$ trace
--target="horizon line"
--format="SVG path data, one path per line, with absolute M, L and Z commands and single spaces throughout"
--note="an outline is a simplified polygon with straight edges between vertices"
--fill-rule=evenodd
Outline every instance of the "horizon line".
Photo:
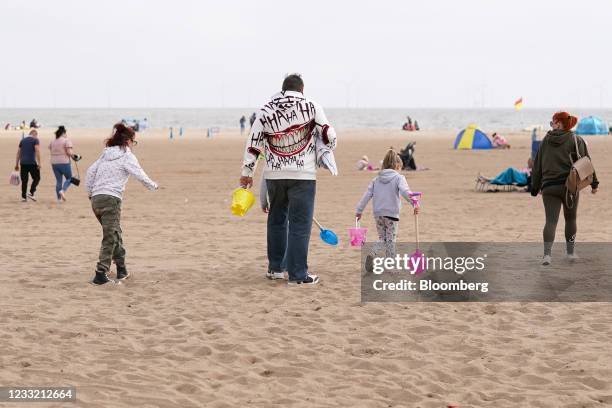
M 235 109 L 258 110 L 258 107 L 235 106 L 157 106 L 153 107 L 133 106 L 61 106 L 18 106 L 14 107 L 0 107 L 0 110 L 35 109 L 47 109 L 51 110 L 70 109 L 95 109 L 108 110 L 115 109 L 124 110 L 133 109 L 137 110 L 158 109 L 162 110 L 165 109 Z M 350 110 L 383 109 L 416 109 L 414 110 L 423 109 L 446 110 L 456 109 L 477 110 L 497 109 L 510 110 L 514 110 L 514 107 L 498 106 L 473 107 L 457 106 L 418 106 L 420 107 L 413 106 L 369 107 L 326 106 L 324 109 L 346 109 Z M 585 110 L 589 109 L 604 110 L 612 110 L 612 106 L 601 107 L 589 106 L 585 107 L 569 106 L 535 106 L 522 108 L 521 110 L 567 109 L 572 110 Z

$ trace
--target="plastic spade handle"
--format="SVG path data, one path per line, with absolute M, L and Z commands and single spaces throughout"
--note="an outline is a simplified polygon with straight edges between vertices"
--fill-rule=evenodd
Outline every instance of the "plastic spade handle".
M 415 222 L 416 240 L 416 249 L 419 250 L 419 227 L 418 218 L 418 214 L 415 214 Z
M 313 220 L 317 226 L 318 226 L 320 230 L 323 230 L 324 229 L 318 221 L 313 217 Z

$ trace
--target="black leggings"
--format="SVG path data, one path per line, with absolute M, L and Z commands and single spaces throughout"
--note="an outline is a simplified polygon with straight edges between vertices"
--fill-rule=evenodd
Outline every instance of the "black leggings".
M 32 177 L 32 183 L 30 189 L 30 193 L 34 194 L 38 185 L 40 181 L 40 170 L 36 164 L 20 164 L 20 175 L 22 183 L 22 198 L 26 198 L 28 183 L 29 175 L 33 176 Z
M 555 236 L 556 229 L 561 208 L 562 206 L 565 220 L 565 236 L 568 254 L 572 254 L 574 249 L 574 243 L 577 231 L 577 219 L 578 195 L 575 197 L 572 208 L 567 207 L 566 199 L 566 189 L 564 185 L 555 185 L 546 187 L 542 191 L 543 202 L 545 207 L 546 223 L 543 230 L 544 248 L 545 255 L 550 255 Z

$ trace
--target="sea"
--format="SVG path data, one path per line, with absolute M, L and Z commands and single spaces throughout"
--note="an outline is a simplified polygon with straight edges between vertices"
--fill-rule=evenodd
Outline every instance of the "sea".
M 115 123 L 122 120 L 142 120 L 146 117 L 150 128 L 201 128 L 205 129 L 213 127 L 226 128 L 238 128 L 241 115 L 248 117 L 257 109 L 250 108 L 77 108 L 0 108 L 0 122 L 3 128 L 9 122 L 13 127 L 24 121 L 28 124 L 34 118 L 44 127 L 54 127 L 61 125 L 71 128 L 110 128 Z M 470 124 L 476 124 L 486 131 L 497 131 L 506 129 L 521 129 L 534 126 L 541 126 L 546 130 L 555 109 L 525 109 L 518 111 L 511 109 L 485 108 L 459 109 L 401 108 L 329 108 L 324 110 L 331 123 L 337 128 L 369 128 L 400 129 L 408 115 L 413 121 L 417 120 L 421 130 L 461 129 Z M 577 108 L 567 110 L 579 117 L 598 116 L 612 125 L 612 108 Z

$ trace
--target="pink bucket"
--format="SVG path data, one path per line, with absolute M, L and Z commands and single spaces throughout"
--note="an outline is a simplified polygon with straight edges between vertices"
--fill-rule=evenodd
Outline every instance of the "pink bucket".
M 360 225 L 359 220 L 356 220 L 355 228 L 350 228 L 349 231 L 350 240 L 351 246 L 362 246 L 365 244 L 366 240 L 367 228 L 361 228 Z

